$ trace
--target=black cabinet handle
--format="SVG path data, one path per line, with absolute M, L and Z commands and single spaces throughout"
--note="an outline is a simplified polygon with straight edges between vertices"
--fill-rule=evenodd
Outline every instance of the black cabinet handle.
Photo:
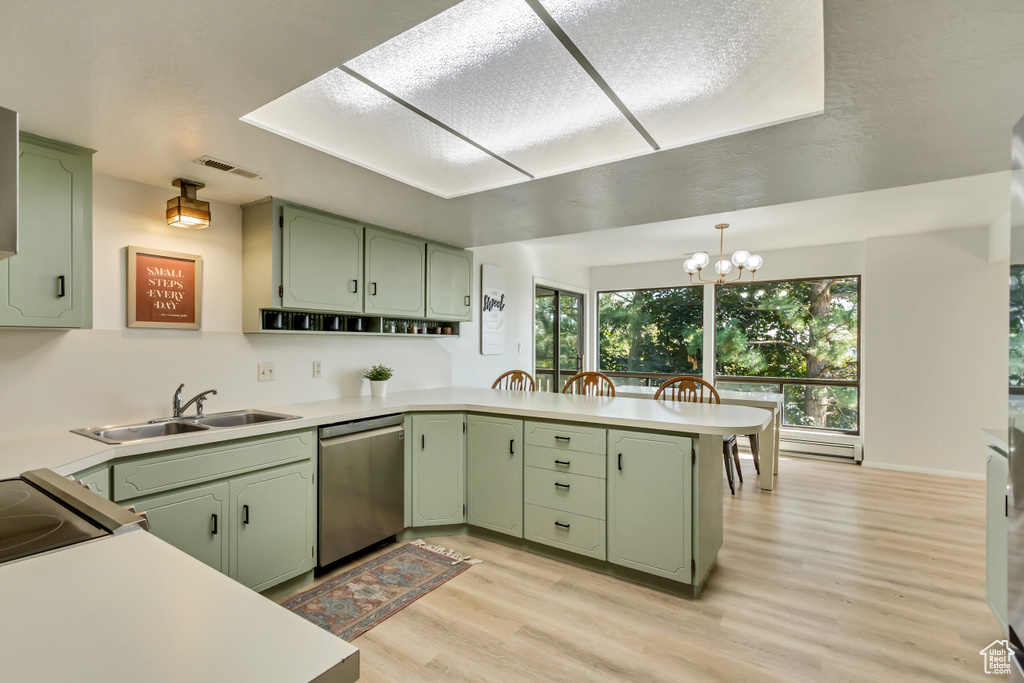
M 376 296 L 377 294 L 377 283 L 372 281 L 371 286 L 371 296 Z
M 622 471 L 622 453 L 618 453 L 618 470 Z
M 554 436 L 555 440 L 563 441 L 568 442 L 570 441 L 571 437 L 563 436 Z
M 570 461 L 565 461 L 557 460 L 557 459 L 554 461 L 555 465 L 559 465 L 567 467 L 571 466 L 570 465 Z
M 511 438 L 510 443 L 510 455 L 514 455 L 515 453 L 514 446 L 515 440 Z
M 249 505 L 243 505 L 243 524 L 249 524 Z
M 422 435 L 421 436 L 421 449 L 425 449 L 425 434 L 424 434 Z
M 569 490 L 570 489 L 570 485 L 568 484 L 564 484 L 557 482 L 554 483 L 555 487 L 564 488 L 565 490 Z
M 563 528 L 567 530 L 570 528 L 570 524 L 565 524 L 555 521 L 554 524 L 558 527 Z
M 214 535 L 218 534 L 218 514 L 212 514 L 212 534 Z
M 65 281 L 65 276 L 61 274 L 58 278 L 58 297 L 62 298 L 66 296 Z
M 352 293 L 358 293 L 358 280 L 353 280 L 354 288 L 354 292 Z
M 470 306 L 471 304 L 471 296 L 467 295 L 464 299 L 464 305 L 466 306 Z

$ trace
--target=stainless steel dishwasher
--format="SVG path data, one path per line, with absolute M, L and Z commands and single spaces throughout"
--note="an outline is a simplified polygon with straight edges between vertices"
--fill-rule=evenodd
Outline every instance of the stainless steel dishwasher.
M 319 545 L 318 567 L 322 567 L 398 533 L 404 529 L 404 435 L 402 414 L 337 424 L 320 429 L 318 537 Z

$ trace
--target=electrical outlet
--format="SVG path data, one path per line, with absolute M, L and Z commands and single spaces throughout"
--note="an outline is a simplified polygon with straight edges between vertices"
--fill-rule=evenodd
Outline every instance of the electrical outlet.
M 258 381 L 262 382 L 269 381 L 275 381 L 276 377 L 275 368 L 275 362 L 262 362 L 258 364 Z
M 322 362 L 318 360 L 313 362 L 313 378 L 322 378 Z

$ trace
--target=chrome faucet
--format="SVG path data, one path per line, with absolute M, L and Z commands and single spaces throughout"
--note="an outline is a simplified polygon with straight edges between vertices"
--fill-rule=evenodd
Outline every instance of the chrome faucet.
M 182 391 L 185 385 L 182 382 L 174 393 L 172 404 L 174 418 L 183 418 L 185 410 L 195 402 L 197 411 L 196 417 L 203 417 L 203 403 L 209 395 L 215 395 L 219 392 L 215 389 L 205 391 L 195 396 L 183 404 Z

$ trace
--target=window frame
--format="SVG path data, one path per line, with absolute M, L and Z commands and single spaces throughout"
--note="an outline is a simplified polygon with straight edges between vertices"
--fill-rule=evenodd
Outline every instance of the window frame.
M 602 294 L 610 293 L 659 291 L 691 288 L 698 289 L 703 297 L 704 284 L 694 283 L 690 284 L 660 287 L 650 287 L 604 290 L 595 290 L 594 304 L 595 350 L 596 361 L 595 366 L 597 371 L 611 378 L 635 378 L 643 380 L 642 386 L 649 387 L 652 379 L 661 379 L 665 380 L 679 376 L 703 377 L 705 360 L 702 348 L 700 373 L 659 373 L 616 371 L 607 371 L 602 369 L 600 326 L 600 303 Z M 705 302 L 701 301 L 702 314 L 701 325 L 702 331 L 704 324 L 703 314 Z
M 862 398 L 863 356 L 861 351 L 862 337 L 862 275 L 858 274 L 833 275 L 755 280 L 714 285 L 712 298 L 714 327 L 713 332 L 714 382 L 716 386 L 722 381 L 736 383 L 777 384 L 784 395 L 785 385 L 840 386 L 857 388 L 857 428 L 850 430 L 844 429 L 781 424 L 783 428 L 811 432 L 821 432 L 856 436 L 860 435 L 863 415 L 862 408 Z M 836 279 L 848 279 L 855 278 L 857 285 L 857 339 L 856 350 L 858 361 L 857 380 L 843 380 L 823 378 L 790 378 L 757 376 L 719 375 L 717 366 L 718 354 L 718 288 L 736 285 L 762 284 L 792 282 L 805 282 L 813 280 Z

